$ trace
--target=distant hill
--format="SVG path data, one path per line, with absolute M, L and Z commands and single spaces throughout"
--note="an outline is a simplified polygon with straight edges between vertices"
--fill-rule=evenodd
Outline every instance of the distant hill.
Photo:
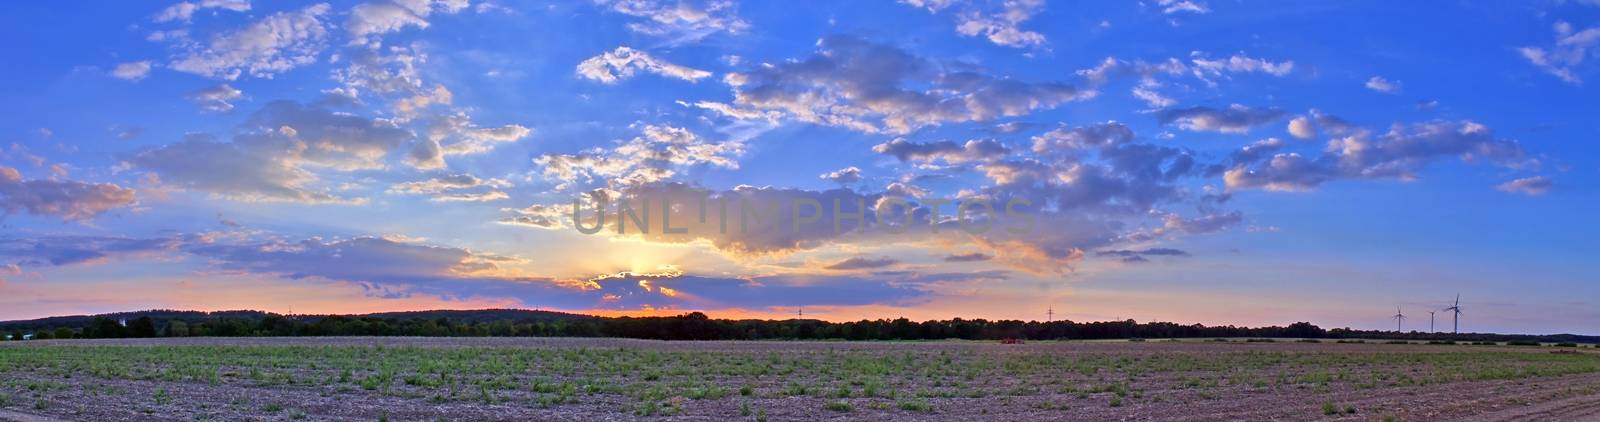
M 361 315 L 352 315 L 348 317 L 386 319 L 390 320 L 401 319 L 434 319 L 445 318 L 458 323 L 484 323 L 502 321 L 553 320 L 590 319 L 598 317 L 587 315 L 548 311 L 516 309 L 485 309 L 481 310 L 432 310 L 377 313 Z

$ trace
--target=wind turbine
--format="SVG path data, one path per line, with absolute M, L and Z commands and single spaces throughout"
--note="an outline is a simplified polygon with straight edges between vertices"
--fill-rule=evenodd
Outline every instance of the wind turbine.
M 1434 320 L 1435 322 L 1435 311 L 1427 311 L 1430 315 L 1430 333 L 1435 332 L 1436 332 L 1435 328 Z
M 1453 333 L 1459 333 L 1459 317 L 1461 313 L 1459 305 L 1459 294 L 1458 294 L 1452 307 L 1445 308 L 1444 311 L 1453 312 Z
M 1397 332 L 1403 332 L 1402 327 L 1402 323 L 1405 317 L 1397 305 L 1397 313 L 1393 317 L 1397 322 Z

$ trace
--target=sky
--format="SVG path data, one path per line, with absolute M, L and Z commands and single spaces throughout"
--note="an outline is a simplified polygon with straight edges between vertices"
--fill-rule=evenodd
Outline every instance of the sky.
M 1600 183 L 1600 3 L 1589 1 L 1477 2 L 1147 0 L 1106 2 L 915 0 L 780 2 L 721 0 L 379 0 L 322 2 L 197 0 L 180 2 L 5 2 L 0 28 L 0 144 L 0 320 L 163 308 L 321 313 L 514 307 L 608 315 L 672 315 L 696 310 L 724 318 L 914 319 L 1133 320 L 1256 326 L 1308 321 L 1329 328 L 1394 329 L 1397 307 L 1407 330 L 1451 329 L 1447 308 L 1459 294 L 1461 331 L 1600 334 L 1600 262 L 1591 258 Z M 770 224 L 727 230 L 696 216 L 719 203 L 772 208 Z M 621 205 L 654 209 L 654 232 L 617 223 Z M 612 214 L 602 227 L 589 224 L 602 205 Z

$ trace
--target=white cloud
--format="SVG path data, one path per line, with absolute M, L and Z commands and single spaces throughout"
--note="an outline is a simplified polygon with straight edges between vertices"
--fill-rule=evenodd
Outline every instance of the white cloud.
M 983 37 L 996 45 L 1020 48 L 1033 48 L 1045 46 L 1047 39 L 1040 33 L 1023 29 L 1021 25 L 1044 9 L 1046 3 L 1042 0 L 1008 0 L 1001 2 L 963 2 L 955 0 L 899 0 L 900 3 L 923 9 L 936 14 L 959 3 L 961 10 L 955 13 L 957 33 L 969 37 Z
M 1236 103 L 1225 109 L 1216 109 L 1202 106 L 1176 109 L 1169 109 L 1158 112 L 1158 118 L 1163 125 L 1176 124 L 1183 129 L 1193 131 L 1207 131 L 1224 133 L 1245 134 L 1252 128 L 1277 121 L 1285 114 L 1281 110 L 1252 108 Z
M 345 28 L 355 44 L 375 44 L 377 35 L 398 31 L 410 26 L 426 28 L 430 25 L 426 19 L 436 11 L 448 14 L 458 13 L 469 5 L 467 0 L 398 0 L 396 1 L 379 1 L 360 4 L 353 7 L 345 24 Z
M 1582 79 L 1577 73 L 1578 68 L 1589 55 L 1589 49 L 1600 43 L 1600 27 L 1595 27 L 1575 32 L 1570 24 L 1565 21 L 1554 24 L 1556 39 L 1555 45 L 1548 47 L 1523 47 L 1518 50 L 1524 58 L 1534 65 L 1569 83 L 1581 85 Z
M 679 169 L 704 165 L 728 168 L 739 168 L 736 158 L 744 152 L 744 143 L 736 141 L 712 142 L 703 139 L 686 129 L 668 126 L 643 125 L 641 135 L 610 149 L 592 148 L 576 154 L 546 154 L 534 160 L 546 177 L 561 182 L 563 188 L 600 177 L 605 187 L 616 189 L 658 182 L 673 177 Z
M 517 209 L 502 209 L 502 211 L 512 212 L 514 215 L 502 218 L 496 222 L 500 224 L 545 229 L 558 229 L 567 227 L 565 222 L 572 218 L 572 207 L 568 205 L 544 205 L 536 204 L 528 207 Z
M 915 7 L 927 9 L 930 13 L 936 13 L 945 9 L 959 2 L 961 0 L 899 0 L 900 3 Z
M 1046 44 L 1046 38 L 1040 33 L 1021 29 L 1020 25 L 1041 11 L 1045 5 L 1044 0 L 1006 0 L 1001 11 L 993 13 L 976 10 L 968 10 L 957 14 L 957 32 L 966 36 L 982 36 L 997 45 L 1012 47 L 1037 47 Z
M 1162 9 L 1162 13 L 1167 14 L 1189 13 L 1198 14 L 1209 14 L 1211 11 L 1204 2 L 1196 0 L 1158 0 L 1158 4 Z
M 227 84 L 220 84 L 214 86 L 195 91 L 189 94 L 187 98 L 198 105 L 204 110 L 214 112 L 224 112 L 232 110 L 235 106 L 229 102 L 242 97 L 243 92 Z
M 1253 188 L 1282 191 L 1305 191 L 1314 189 L 1325 182 L 1341 178 L 1415 180 L 1422 169 L 1433 162 L 1456 156 L 1465 161 L 1483 161 L 1509 168 L 1518 168 L 1536 165 L 1516 141 L 1496 138 L 1489 128 L 1471 121 L 1436 121 L 1409 125 L 1396 125 L 1384 134 L 1375 136 L 1366 131 L 1331 140 L 1322 154 L 1313 158 L 1296 153 L 1281 153 L 1265 157 L 1282 144 L 1273 145 L 1262 151 L 1245 150 L 1236 155 L 1234 166 L 1225 172 L 1224 181 L 1229 189 Z
M 1538 196 L 1547 193 L 1554 184 L 1548 177 L 1542 176 L 1536 176 L 1516 179 L 1497 185 L 1497 189 L 1503 192 L 1512 193 L 1518 193 L 1533 196 Z
M 821 175 L 819 178 L 841 184 L 848 184 L 857 182 L 862 179 L 862 170 L 854 166 L 850 166 L 836 171 Z
M 533 130 L 522 125 L 512 124 L 495 127 L 478 127 L 464 111 L 451 115 L 438 117 L 428 129 L 427 137 L 419 140 L 412 147 L 408 160 L 415 167 L 427 169 L 444 168 L 446 157 L 482 154 L 491 151 L 499 145 L 524 139 L 532 134 Z
M 202 9 L 216 8 L 239 12 L 245 12 L 251 10 L 251 4 L 246 0 L 203 0 L 197 3 L 193 2 L 179 2 L 164 9 L 153 18 L 154 22 L 160 23 L 180 21 L 188 22 L 194 13 Z
M 111 72 L 111 76 L 124 80 L 137 81 L 147 77 L 153 67 L 150 61 L 138 61 L 118 64 Z
M 488 192 L 468 193 L 447 193 L 436 195 L 429 200 L 437 202 L 487 202 L 508 199 L 509 197 L 506 193 L 499 191 L 486 191 Z
M 328 34 L 323 18 L 332 9 L 327 3 L 320 3 L 296 11 L 275 13 L 236 31 L 216 35 L 202 45 L 190 46 L 188 51 L 173 61 L 169 67 L 179 71 L 220 79 L 233 80 L 243 74 L 261 78 L 269 78 L 278 73 L 316 62 L 318 56 L 326 46 Z
M 1176 104 L 1177 100 L 1165 96 L 1153 89 L 1153 86 L 1139 86 L 1132 89 L 1132 93 L 1134 97 L 1146 102 L 1147 106 L 1158 109 L 1169 107 Z
M 504 180 L 496 179 L 483 179 L 467 174 L 457 174 L 453 175 L 444 175 L 425 180 L 396 184 L 388 189 L 388 193 L 411 194 L 435 194 L 455 190 L 469 189 L 481 187 L 500 188 L 510 187 L 510 183 Z
M 1294 137 L 1302 139 L 1309 139 L 1316 136 L 1316 132 L 1309 118 L 1302 116 L 1297 116 L 1289 122 L 1287 130 Z
M 643 34 L 665 38 L 668 43 L 674 45 L 696 42 L 708 36 L 721 32 L 736 34 L 748 29 L 750 24 L 736 16 L 737 2 L 730 0 L 595 0 L 596 4 L 615 12 L 643 19 L 628 25 L 629 30 Z
M 1223 75 L 1225 73 L 1263 73 L 1280 77 L 1285 76 L 1292 72 L 1294 65 L 1294 61 L 1273 62 L 1264 59 L 1254 58 L 1241 54 L 1236 54 L 1224 59 L 1210 59 L 1202 57 L 1198 57 L 1191 59 L 1196 76 L 1204 80 L 1208 76 L 1214 77 Z
M 1400 92 L 1401 84 L 1399 81 L 1390 81 L 1380 76 L 1374 76 L 1365 83 L 1365 87 L 1374 91 L 1389 94 L 1394 94 Z
M 696 81 L 711 76 L 710 72 L 678 65 L 657 59 L 645 52 L 623 46 L 587 59 L 577 65 L 576 72 L 580 77 L 608 84 L 613 84 L 621 80 L 631 78 L 637 72 L 641 71 L 688 81 Z
M 1340 135 L 1354 132 L 1358 129 L 1352 124 L 1340 118 L 1326 114 L 1313 108 L 1308 115 L 1297 116 L 1289 122 L 1287 130 L 1292 136 L 1301 139 L 1310 139 L 1315 137 L 1319 131 Z
M 509 182 L 499 179 L 481 179 L 471 175 L 463 174 L 440 176 L 426 180 L 396 184 L 388 189 L 388 193 L 399 194 L 427 194 L 431 196 L 430 200 L 436 202 L 485 202 L 506 199 L 510 197 L 499 189 L 512 186 Z M 461 192 L 465 190 L 479 190 L 476 192 Z

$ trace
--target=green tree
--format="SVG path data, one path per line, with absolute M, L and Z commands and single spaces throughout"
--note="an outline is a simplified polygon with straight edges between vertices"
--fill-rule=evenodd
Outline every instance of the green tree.
M 173 320 L 169 322 L 166 327 L 166 336 L 171 337 L 185 337 L 189 335 L 189 328 L 186 322 Z
M 143 316 L 129 322 L 128 329 L 128 334 L 132 337 L 143 338 L 156 337 L 156 328 L 153 319 L 148 316 Z

